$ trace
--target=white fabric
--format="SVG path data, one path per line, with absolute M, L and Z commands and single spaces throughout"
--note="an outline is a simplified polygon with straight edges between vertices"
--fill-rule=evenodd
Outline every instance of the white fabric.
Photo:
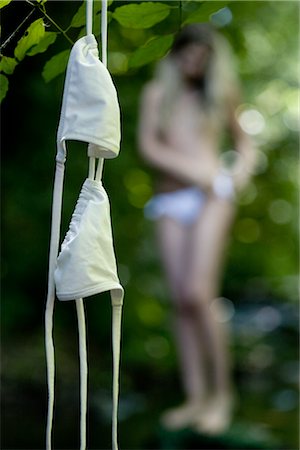
M 188 188 L 179 189 L 175 191 L 157 194 L 151 198 L 145 206 L 145 215 L 148 219 L 155 220 L 159 219 L 160 217 L 167 216 L 185 225 L 190 225 L 195 222 L 195 221 L 201 213 L 206 201 L 206 195 L 200 188 L 194 187 L 186 187 Z
M 164 216 L 169 217 L 184 225 L 192 225 L 201 213 L 205 205 L 207 198 L 207 194 L 198 187 L 187 187 L 185 188 L 169 192 L 156 194 L 146 203 L 144 211 L 145 217 L 152 220 L 156 220 Z M 220 172 L 213 181 L 213 186 L 212 188 L 215 195 L 221 199 L 227 199 L 232 200 L 235 196 L 235 191 L 232 177 L 228 174 L 224 172 Z
M 110 216 L 110 210 L 108 197 L 101 182 L 87 179 L 84 183 L 75 209 L 72 218 L 69 229 L 62 244 L 60 253 L 57 260 L 57 267 L 54 275 L 56 286 L 56 294 L 59 300 L 73 300 L 77 298 L 86 297 L 112 289 L 116 290 L 119 294 L 120 304 L 122 303 L 123 289 L 119 283 L 113 246 Z
M 57 159 L 61 161 L 65 160 L 65 148 L 63 144 L 65 140 L 76 140 L 89 143 L 89 156 L 108 158 L 113 158 L 118 155 L 120 144 L 120 114 L 117 94 L 109 72 L 99 58 L 98 46 L 94 35 L 90 34 L 79 39 L 72 48 L 67 68 L 61 113 L 57 136 L 58 152 Z
M 235 192 L 233 180 L 230 174 L 228 174 L 224 172 L 220 172 L 216 177 L 214 180 L 213 185 L 213 190 L 216 195 L 220 198 L 225 199 L 233 199 L 235 196 Z
M 80 399 L 81 403 L 80 430 L 80 450 L 86 450 L 87 373 L 86 337 L 83 298 L 110 289 L 112 303 L 113 385 L 112 450 L 117 450 L 117 418 L 119 383 L 119 369 L 122 307 L 124 291 L 118 280 L 111 229 L 109 199 L 101 183 L 103 164 L 103 158 L 113 158 L 118 155 L 120 143 L 120 113 L 116 90 L 106 66 L 107 4 L 106 0 L 102 0 L 102 55 L 103 63 L 99 60 L 97 41 L 92 34 L 92 16 L 93 4 L 92 0 L 87 0 L 87 36 L 80 39 L 73 46 L 68 63 L 60 118 L 57 135 L 56 171 L 54 185 L 50 247 L 47 302 L 45 317 L 45 333 L 48 393 L 48 408 L 46 438 L 46 449 L 51 450 L 51 441 L 54 403 L 55 372 L 53 334 L 53 317 L 55 293 L 60 300 L 75 300 L 78 320 L 80 367 Z M 64 172 L 64 165 L 66 157 L 66 140 L 78 140 L 88 143 L 89 169 L 89 177 L 84 183 L 66 236 L 58 258 Z

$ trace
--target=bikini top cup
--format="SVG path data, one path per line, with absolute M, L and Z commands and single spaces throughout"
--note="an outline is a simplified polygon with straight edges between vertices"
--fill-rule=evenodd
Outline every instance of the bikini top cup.
M 102 0 L 102 63 L 99 59 L 97 42 L 91 30 L 92 18 L 92 0 L 87 0 L 87 35 L 78 40 L 72 48 L 67 68 L 60 119 L 57 134 L 57 143 L 56 166 L 53 197 L 48 279 L 48 288 L 45 317 L 45 336 L 48 392 L 48 406 L 46 440 L 46 449 L 51 450 L 52 428 L 54 405 L 55 367 L 53 332 L 53 317 L 55 297 L 61 300 L 75 300 L 78 322 L 80 366 L 80 450 L 86 450 L 87 371 L 85 324 L 83 298 L 110 290 L 112 306 L 113 390 L 112 431 L 112 449 L 117 450 L 117 420 L 121 323 L 122 308 L 124 291 L 119 282 L 113 244 L 109 199 L 101 181 L 104 158 L 109 159 L 118 156 L 120 145 L 120 114 L 117 93 L 106 65 L 107 2 Z M 66 155 L 66 140 L 78 140 L 88 144 L 89 174 L 83 185 L 71 219 L 69 229 L 63 241 L 59 253 L 64 171 Z
M 110 290 L 113 302 L 117 304 L 122 304 L 123 298 L 123 289 L 120 284 L 117 274 L 117 270 L 114 252 L 110 216 L 110 208 L 107 194 L 100 182 L 88 178 L 84 183 L 72 217 L 69 229 L 61 246 L 61 251 L 57 259 L 57 264 L 54 274 L 56 289 L 56 295 L 59 300 L 72 300 L 86 297 Z
M 57 134 L 57 141 L 58 149 L 57 160 L 63 161 L 66 153 L 65 140 L 77 140 L 89 143 L 88 155 L 94 157 L 113 158 L 118 155 L 120 146 L 120 113 L 117 93 L 108 70 L 99 59 L 98 45 L 94 35 L 90 34 L 78 40 L 73 46 L 69 59 L 66 75 L 60 121 Z

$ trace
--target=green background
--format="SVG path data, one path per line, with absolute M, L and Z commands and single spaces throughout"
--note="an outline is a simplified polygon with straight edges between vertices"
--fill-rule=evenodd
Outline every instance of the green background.
M 159 417 L 163 410 L 183 400 L 172 333 L 172 309 L 156 250 L 153 226 L 143 218 L 143 205 L 151 197 L 154 175 L 139 157 L 136 138 L 139 97 L 143 84 L 152 77 L 154 62 L 137 68 L 127 68 L 132 54 L 150 38 L 176 32 L 181 22 L 199 8 L 200 2 L 164 2 L 174 7 L 167 18 L 148 29 L 129 29 L 112 19 L 109 28 L 109 65 L 118 91 L 122 115 L 122 145 L 119 157 L 105 163 L 104 184 L 110 196 L 115 245 L 120 277 L 126 292 L 123 322 L 119 427 L 120 445 L 122 449 L 298 449 L 298 378 L 298 295 L 297 291 L 298 253 L 298 121 L 297 110 L 298 88 L 297 60 L 298 56 L 298 3 L 289 1 L 213 2 L 216 11 L 227 4 L 233 19 L 219 29 L 230 41 L 236 55 L 244 92 L 244 106 L 261 114 L 262 130 L 255 137 L 260 153 L 257 174 L 238 201 L 238 213 L 232 232 L 221 294 L 234 303 L 232 351 L 234 362 L 234 382 L 238 399 L 232 428 L 225 434 L 214 439 L 198 435 L 189 430 L 170 434 L 159 425 Z M 9 77 L 9 90 L 2 104 L 2 298 L 1 302 L 2 372 L 2 449 L 42 449 L 44 445 L 47 394 L 44 343 L 44 319 L 56 134 L 64 79 L 63 74 L 46 84 L 41 74 L 46 62 L 57 53 L 70 48 L 66 38 L 60 36 L 46 52 L 33 57 L 26 56 Z M 109 297 L 104 294 L 86 300 L 89 362 L 88 448 L 93 449 L 110 448 L 111 380 L 111 313 Z M 61 449 L 79 448 L 79 378 L 77 330 L 75 304 L 56 302 L 54 331 L 57 369 L 54 432 L 54 447 Z M 66 231 L 79 190 L 87 172 L 86 148 L 81 144 L 72 143 L 69 147 L 66 170 L 62 235 Z M 32 8 L 24 1 L 14 1 L 2 10 L 2 40 L 10 35 Z M 49 15 L 66 30 L 81 2 L 72 1 L 47 1 L 46 6 Z M 36 12 L 5 49 L 5 56 L 13 56 L 13 50 L 30 22 L 42 16 Z M 82 30 L 73 27 L 68 33 L 74 41 Z M 110 11 L 132 2 L 115 2 L 110 5 Z M 48 31 L 57 31 L 46 19 Z

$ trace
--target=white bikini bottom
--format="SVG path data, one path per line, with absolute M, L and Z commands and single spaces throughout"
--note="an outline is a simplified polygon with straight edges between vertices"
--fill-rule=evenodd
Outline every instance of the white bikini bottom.
M 185 225 L 189 225 L 195 222 L 195 221 L 200 214 L 206 202 L 207 195 L 203 191 L 196 187 L 189 187 L 170 192 L 157 194 L 150 199 L 145 206 L 144 212 L 146 219 L 155 220 L 165 216 L 169 217 Z
M 151 220 L 156 220 L 162 217 L 166 216 L 175 220 L 184 225 L 190 225 L 194 223 L 202 212 L 207 200 L 207 194 L 199 187 L 192 186 L 165 193 L 155 194 L 146 204 L 144 210 L 145 217 Z M 235 195 L 234 190 L 233 182 L 230 176 L 223 174 L 219 174 L 215 179 L 213 185 L 213 191 L 218 198 L 225 199 L 233 199 Z

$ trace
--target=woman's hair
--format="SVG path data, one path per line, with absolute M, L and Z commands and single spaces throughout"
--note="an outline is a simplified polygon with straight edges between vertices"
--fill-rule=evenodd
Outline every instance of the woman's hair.
M 199 78 L 198 89 L 199 87 L 199 102 L 201 100 L 201 107 L 205 109 L 206 117 L 212 121 L 219 121 L 225 118 L 228 102 L 239 90 L 239 83 L 237 75 L 236 65 L 232 51 L 226 39 L 217 32 L 208 24 L 192 24 L 183 28 L 178 34 L 168 55 L 158 63 L 154 77 L 162 87 L 164 93 L 161 108 L 161 123 L 163 128 L 167 123 L 179 93 L 183 89 L 184 83 L 178 66 L 176 62 L 176 55 L 189 45 L 194 44 L 204 45 L 208 47 L 210 53 L 203 77 Z
M 190 44 L 194 44 L 205 45 L 213 50 L 214 33 L 211 27 L 207 24 L 193 24 L 188 26 L 187 26 L 180 31 L 177 35 L 175 39 L 171 50 L 171 54 L 175 54 Z

